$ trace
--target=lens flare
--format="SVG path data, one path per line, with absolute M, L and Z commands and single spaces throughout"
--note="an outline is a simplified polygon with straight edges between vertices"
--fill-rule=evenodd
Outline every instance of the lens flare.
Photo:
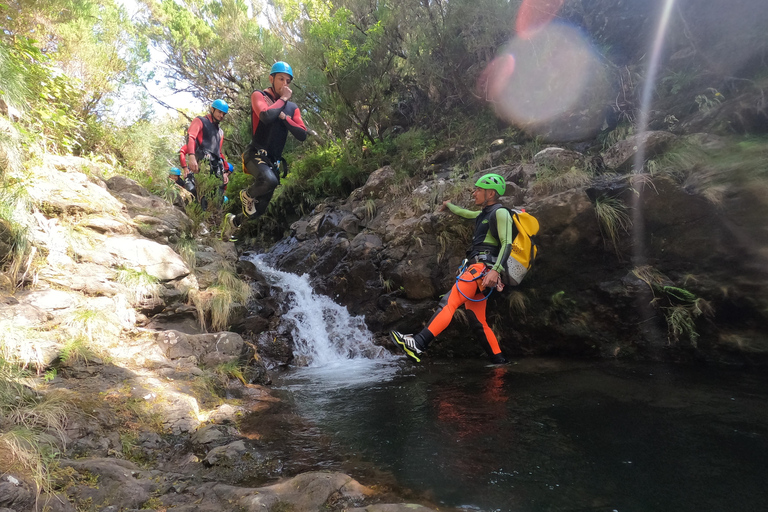
M 516 29 L 519 37 L 526 39 L 533 37 L 539 29 L 543 28 L 552 21 L 564 3 L 564 0 L 524 0 L 518 12 L 516 23 Z
M 573 140 L 592 135 L 604 120 L 604 106 L 607 101 L 608 83 L 606 79 L 606 72 L 589 43 L 578 29 L 562 24 L 551 23 L 542 27 L 528 38 L 516 38 L 511 41 L 503 53 L 486 68 L 478 83 L 480 94 L 492 102 L 499 116 L 512 123 L 538 134 L 551 135 L 550 139 Z

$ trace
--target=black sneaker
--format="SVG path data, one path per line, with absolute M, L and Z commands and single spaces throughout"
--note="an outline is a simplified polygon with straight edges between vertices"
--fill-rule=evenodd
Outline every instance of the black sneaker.
M 423 350 L 418 347 L 412 335 L 405 335 L 397 331 L 391 331 L 391 339 L 404 350 L 407 356 L 416 362 L 420 362 L 420 358 L 418 356 L 424 352 Z
M 495 354 L 490 357 L 490 362 L 493 364 L 506 364 L 509 362 L 508 361 L 502 353 L 497 353 L 499 354 Z

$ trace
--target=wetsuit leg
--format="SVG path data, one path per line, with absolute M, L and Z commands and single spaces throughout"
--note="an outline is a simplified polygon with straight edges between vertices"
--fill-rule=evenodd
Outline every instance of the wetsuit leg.
M 251 197 L 258 201 L 256 204 L 257 216 L 262 215 L 266 210 L 277 186 L 279 181 L 271 166 L 265 163 L 258 163 L 254 160 L 250 160 L 245 163 L 246 172 L 254 177 L 253 182 L 246 192 Z
M 479 286 L 481 281 L 473 279 L 480 276 L 485 266 L 481 262 L 471 266 L 462 274 L 461 278 L 442 299 L 437 310 L 425 328 L 413 337 L 419 345 L 426 349 L 429 343 L 449 325 L 457 308 L 463 304 L 475 304 L 466 297 L 476 300 L 484 298 Z
M 492 330 L 487 323 L 486 314 L 487 301 L 477 302 L 472 302 L 468 301 L 465 305 L 470 326 L 478 339 L 484 341 L 483 347 L 490 357 L 491 356 L 502 353 L 496 337 Z

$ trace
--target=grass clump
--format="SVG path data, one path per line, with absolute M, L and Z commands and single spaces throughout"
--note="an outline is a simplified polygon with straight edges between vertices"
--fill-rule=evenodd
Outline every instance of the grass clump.
M 33 249 L 29 239 L 29 229 L 25 220 L 28 203 L 28 198 L 25 190 L 21 187 L 4 181 L 0 178 L 0 271 L 7 275 L 11 282 L 15 285 L 18 281 L 27 258 L 27 254 Z
M 592 178 L 592 174 L 586 170 L 575 167 L 572 167 L 566 170 L 558 170 L 550 168 L 545 168 L 537 174 L 536 180 L 530 188 L 533 193 L 537 195 L 546 195 L 564 191 L 583 186 L 589 183 Z
M 764 186 L 768 177 L 768 167 L 764 164 L 768 158 L 768 137 L 752 137 L 744 139 L 720 139 L 715 143 L 708 144 L 695 138 L 691 138 L 686 142 L 679 145 L 655 160 L 654 173 L 669 176 L 678 182 L 690 193 L 697 193 L 716 206 L 722 206 L 729 191 L 735 188 L 755 189 L 760 196 L 764 196 Z
M 56 458 L 64 446 L 66 421 L 70 410 L 70 406 L 56 395 L 40 393 L 30 386 L 30 373 L 0 357 L 0 465 L 4 473 L 12 473 L 16 476 L 35 483 L 37 493 L 50 491 L 52 487 L 50 473 Z
M 245 305 L 249 297 L 251 290 L 249 284 L 240 279 L 231 265 L 226 264 L 218 271 L 215 283 L 204 291 L 191 290 L 190 297 L 197 310 L 201 327 L 206 330 L 208 323 L 213 331 L 224 331 L 229 325 L 229 318 L 235 304 Z
M 132 300 L 134 304 L 140 304 L 146 301 L 153 301 L 158 298 L 160 290 L 159 279 L 143 270 L 137 270 L 122 266 L 117 268 L 117 281 L 128 288 L 132 294 Z
M 648 285 L 653 295 L 651 303 L 655 308 L 662 310 L 668 328 L 668 340 L 670 344 L 679 342 L 683 339 L 688 339 L 695 348 L 697 345 L 697 341 L 700 336 L 697 329 L 696 320 L 702 317 L 711 317 L 715 311 L 709 302 L 686 289 L 674 285 L 671 280 L 654 268 L 649 266 L 642 266 L 633 269 L 632 273 Z
M 625 204 L 617 198 L 607 197 L 600 197 L 595 202 L 595 211 L 605 243 L 609 240 L 617 255 L 619 254 L 619 239 L 621 232 L 628 233 L 632 223 Z
M 93 342 L 101 340 L 114 340 L 119 336 L 121 329 L 117 317 L 111 316 L 106 312 L 102 310 L 92 309 L 79 309 L 69 314 L 63 325 L 77 337 L 82 337 L 89 342 Z
M 195 237 L 190 234 L 184 233 L 179 239 L 175 246 L 175 249 L 189 269 L 193 270 L 196 266 L 196 259 L 197 243 Z

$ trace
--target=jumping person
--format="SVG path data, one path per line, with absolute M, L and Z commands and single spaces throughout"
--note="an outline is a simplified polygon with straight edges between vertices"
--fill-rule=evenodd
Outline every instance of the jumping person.
M 491 173 L 483 176 L 476 182 L 473 194 L 475 204 L 483 209 L 476 211 L 465 210 L 445 200 L 440 208 L 441 212 L 448 209 L 455 214 L 468 219 L 475 219 L 475 229 L 473 242 L 456 283 L 442 299 L 437 310 L 425 328 L 413 335 L 392 331 L 391 336 L 394 342 L 404 350 L 407 356 L 417 362 L 430 343 L 449 325 L 457 308 L 464 304 L 470 324 L 476 336 L 484 342 L 483 346 L 494 365 L 508 362 L 501 351 L 496 336 L 488 325 L 486 318 L 486 298 L 494 288 L 501 291 L 504 286 L 501 279 L 502 263 L 509 257 L 513 238 L 514 224 L 508 210 L 499 204 L 499 197 L 505 193 L 506 183 L 502 176 Z
M 242 156 L 244 171 L 255 178 L 249 188 L 240 192 L 242 207 L 242 215 L 227 214 L 222 223 L 221 236 L 223 240 L 230 240 L 235 230 L 241 226 L 244 217 L 251 219 L 257 218 L 265 212 L 276 188 L 280 181 L 279 168 L 283 150 L 289 133 L 301 142 L 307 139 L 307 131 L 297 105 L 290 101 L 293 92 L 289 86 L 294 76 L 291 66 L 284 62 L 276 62 L 271 68 L 269 78 L 270 88 L 254 91 L 251 96 L 252 118 L 252 141 Z M 284 175 L 286 169 L 283 162 Z

